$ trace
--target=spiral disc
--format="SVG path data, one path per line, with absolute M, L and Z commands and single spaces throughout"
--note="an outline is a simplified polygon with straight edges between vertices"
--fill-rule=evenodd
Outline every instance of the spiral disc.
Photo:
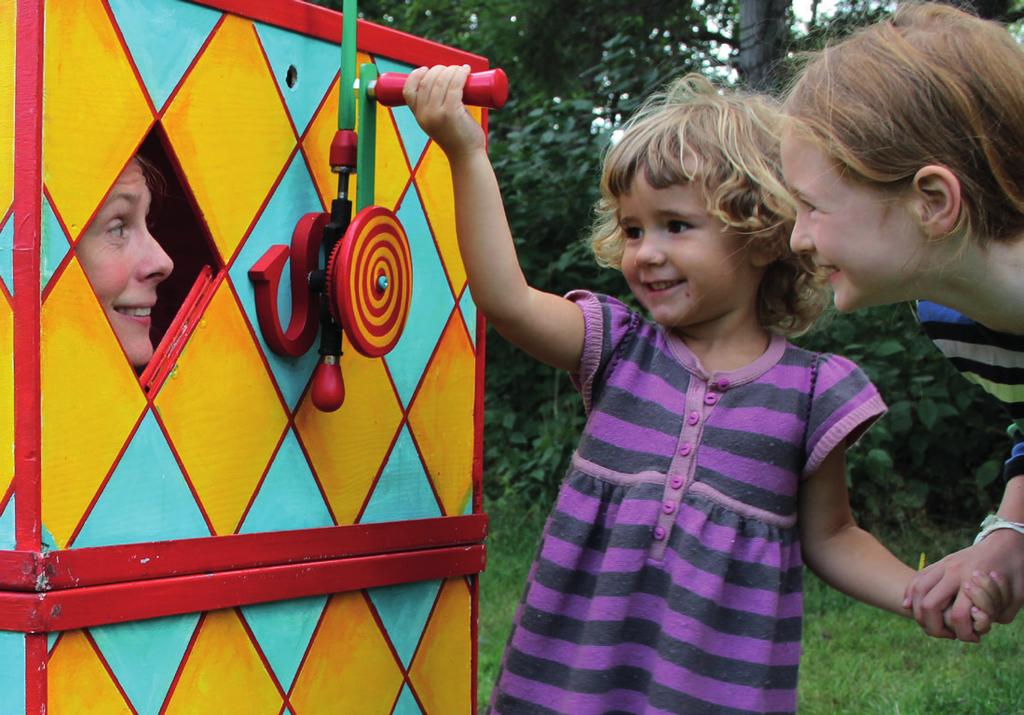
M 412 287 L 412 259 L 406 235 L 395 213 L 381 207 L 373 206 L 362 210 L 353 219 L 338 247 L 336 265 L 331 266 L 329 281 L 334 310 L 351 342 L 361 354 L 378 358 L 390 351 L 399 340 L 409 313 Z

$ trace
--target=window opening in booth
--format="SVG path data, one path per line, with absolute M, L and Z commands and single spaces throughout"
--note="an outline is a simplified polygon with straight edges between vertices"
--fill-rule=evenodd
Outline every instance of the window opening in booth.
M 76 253 L 127 358 L 147 390 L 159 383 L 177 355 L 194 322 L 189 317 L 201 309 L 214 275 L 223 267 L 169 143 L 158 124 L 142 142 L 77 243 Z

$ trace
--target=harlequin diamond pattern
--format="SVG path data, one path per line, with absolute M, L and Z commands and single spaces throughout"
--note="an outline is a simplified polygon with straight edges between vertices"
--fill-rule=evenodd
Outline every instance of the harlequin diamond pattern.
M 58 715 L 85 713 L 203 713 L 210 712 L 271 713 L 290 712 L 294 715 L 320 715 L 326 713 L 393 713 L 420 712 L 430 715 L 453 715 L 472 712 L 471 664 L 470 653 L 472 646 L 470 589 L 463 577 L 317 597 L 61 633 L 49 653 L 49 712 Z
M 326 65 L 322 43 L 289 40 L 287 34 L 232 16 L 202 15 L 202 21 L 175 28 L 180 41 L 198 53 L 190 65 L 169 75 L 155 67 L 151 48 L 139 41 L 141 19 L 117 2 L 114 26 L 95 1 L 48 15 L 48 21 L 82 39 L 81 53 L 103 53 L 107 74 L 139 85 L 123 95 L 137 99 L 106 120 L 104 151 L 118 155 L 117 167 L 132 148 L 118 149 L 126 135 L 137 142 L 154 116 L 167 133 L 171 152 L 220 251 L 227 260 L 214 295 L 160 390 L 147 396 L 138 388 L 77 262 L 53 247 L 74 239 L 112 181 L 109 170 L 85 183 L 94 189 L 88 201 L 64 188 L 77 179 L 56 163 L 47 170 L 46 231 L 49 238 L 43 313 L 44 402 L 43 511 L 60 547 L 78 533 L 131 533 L 134 540 L 158 539 L 171 532 L 139 512 L 136 530 L 106 524 L 118 510 L 95 508 L 108 480 L 132 481 L 115 470 L 125 452 L 143 464 L 152 445 L 165 444 L 158 460 L 178 463 L 165 471 L 159 488 L 195 498 L 188 520 L 203 519 L 216 535 L 239 532 L 250 510 L 278 497 L 259 498 L 264 485 L 278 494 L 294 493 L 289 478 L 302 494 L 323 494 L 329 524 L 354 524 L 372 502 L 374 523 L 419 514 L 463 514 L 471 489 L 476 357 L 473 341 L 460 326 L 475 326 L 475 313 L 455 247 L 450 181 L 444 157 L 405 116 L 380 106 L 377 113 L 376 188 L 378 203 L 397 211 L 413 245 L 414 292 L 409 325 L 395 350 L 383 359 L 365 359 L 349 348 L 341 358 L 349 397 L 338 413 L 319 413 L 304 395 L 315 360 L 314 354 L 295 360 L 270 354 L 260 336 L 247 270 L 270 244 L 288 242 L 291 228 L 302 213 L 321 210 L 336 189 L 326 159 L 336 122 L 338 86 L 334 68 Z M 53 75 L 53 93 L 65 107 L 77 104 L 87 89 Z M 290 98 L 280 75 L 286 59 L 298 64 L 304 94 Z M 288 453 L 304 467 L 271 475 L 271 465 L 287 434 L 292 434 Z M 297 509 L 292 522 L 284 511 L 268 521 L 280 529 L 310 526 L 308 509 Z M 377 485 L 391 493 L 417 494 L 423 505 L 374 497 Z M 54 110 L 47 114 L 44 134 L 61 133 L 63 118 Z M 146 401 L 154 405 L 146 437 L 136 434 Z M 0 340 L 10 340 L 9 308 L 0 304 Z M 176 0 L 161 0 L 160 22 L 173 20 Z M 168 96 L 165 109 L 146 108 L 145 97 Z M 288 294 L 280 295 L 279 306 L 284 323 L 292 306 Z M 314 50 L 307 67 L 293 50 L 307 46 Z M 82 401 L 83 369 L 94 401 Z M 381 59 L 383 69 L 408 69 Z M 407 465 L 381 478 L 388 465 Z M 411 159 L 418 163 L 414 182 Z
M 306 392 L 314 358 L 285 359 L 269 354 L 257 324 L 247 270 L 269 245 L 286 243 L 301 213 L 324 210 L 338 188 L 326 158 L 336 128 L 338 81 L 324 43 L 180 0 L 159 0 L 143 13 L 126 0 L 47 2 L 46 33 L 71 39 L 47 44 L 43 167 L 46 246 L 42 270 L 42 509 L 44 525 L 61 548 L 304 528 L 462 514 L 471 502 L 473 446 L 480 421 L 473 414 L 478 369 L 473 308 L 455 245 L 448 165 L 403 109 L 377 108 L 376 202 L 397 212 L 413 244 L 414 290 L 409 325 L 395 352 L 370 360 L 347 348 L 341 360 L 348 398 L 337 413 L 317 412 Z M 455 713 L 471 710 L 471 597 L 464 579 L 402 587 L 217 612 L 115 629 L 64 633 L 51 651 L 50 712 L 204 712 L 242 697 L 248 713 L 391 712 Z M 215 249 L 214 277 L 196 324 L 183 334 L 165 379 L 147 394 L 131 369 L 78 261 L 69 250 L 94 215 L 121 168 L 150 132 L 159 133 Z M 10 176 L 0 176 L 0 357 L 0 396 L 10 396 L 12 346 Z M 12 532 L 13 496 L 7 496 L 13 456 L 0 451 L 0 527 Z M 12 444 L 11 405 L 0 404 L 0 444 Z M 148 23 L 165 26 L 174 51 L 159 48 Z M 0 74 L 12 72 L 10 43 L 0 41 Z M 359 62 L 376 62 L 381 72 L 408 66 L 360 53 Z M 0 120 L 0 152 L 11 154 L 12 130 Z M 137 663 L 154 663 L 153 638 L 168 645 L 159 652 L 159 667 L 143 673 Z M 284 294 L 278 304 L 285 324 L 292 304 Z M 300 85 L 289 86 L 286 75 L 294 65 Z M 412 611 L 395 594 L 415 596 Z M 83 129 L 83 106 L 93 119 Z

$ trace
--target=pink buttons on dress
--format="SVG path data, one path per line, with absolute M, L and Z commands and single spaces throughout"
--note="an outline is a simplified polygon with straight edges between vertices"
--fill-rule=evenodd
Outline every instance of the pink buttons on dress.
M 667 501 L 663 503 L 663 510 L 665 514 L 672 514 L 676 510 L 676 506 L 673 502 Z
M 685 443 L 680 446 L 678 451 L 681 456 L 685 457 L 689 455 L 692 451 L 692 447 L 690 443 Z
M 670 484 L 673 489 L 680 489 L 683 484 L 683 479 L 677 476 L 671 480 Z
M 695 411 L 691 411 L 687 418 L 687 423 L 691 426 L 695 425 L 700 421 L 700 416 L 699 412 Z
M 703 400 L 706 405 L 715 405 L 719 399 L 719 395 L 712 393 L 708 393 Z
M 730 384 L 729 380 L 725 378 L 721 378 L 715 383 L 715 387 L 720 391 L 724 391 L 728 388 Z
M 666 536 L 666 530 L 662 527 L 658 526 L 653 529 L 653 535 L 655 540 L 660 541 L 664 540 Z

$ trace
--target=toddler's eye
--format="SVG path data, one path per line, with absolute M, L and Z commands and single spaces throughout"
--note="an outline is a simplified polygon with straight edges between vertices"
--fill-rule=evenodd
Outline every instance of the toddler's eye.
M 669 221 L 667 226 L 669 233 L 680 233 L 686 230 L 690 226 L 685 221 L 677 220 Z
M 627 239 L 637 239 L 641 238 L 642 234 L 642 230 L 638 227 L 632 226 L 623 227 L 623 233 Z

